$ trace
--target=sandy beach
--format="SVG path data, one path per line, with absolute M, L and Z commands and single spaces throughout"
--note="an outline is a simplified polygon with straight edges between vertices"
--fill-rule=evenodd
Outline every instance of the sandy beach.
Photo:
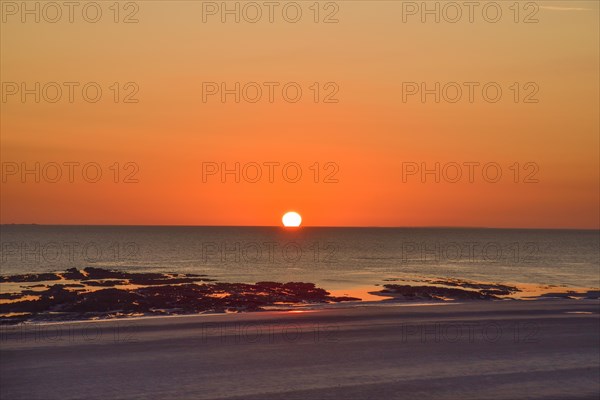
M 600 391 L 599 304 L 597 300 L 539 300 L 535 301 L 475 301 L 455 304 L 413 305 L 393 303 L 350 307 L 342 305 L 318 310 L 169 317 L 73 323 L 2 326 L 0 374 L 2 399 L 401 399 L 428 398 L 445 399 L 596 399 Z

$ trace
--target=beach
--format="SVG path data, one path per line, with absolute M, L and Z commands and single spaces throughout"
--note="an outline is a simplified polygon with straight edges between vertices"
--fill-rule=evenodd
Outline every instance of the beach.
M 323 309 L 147 318 L 2 326 L 0 368 L 1 398 L 8 399 L 350 399 L 597 399 L 600 389 L 599 300 L 546 299 L 531 301 L 467 301 L 460 303 L 434 303 L 412 304 L 392 302 L 368 303 L 352 307 L 341 304 Z
M 1 1 L 0 43 L 0 400 L 525 400 L 600 400 L 600 0 L 481 1 L 176 1 Z

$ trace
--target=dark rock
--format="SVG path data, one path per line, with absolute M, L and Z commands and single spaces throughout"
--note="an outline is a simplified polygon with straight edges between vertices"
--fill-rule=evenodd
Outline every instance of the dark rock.
M 61 280 L 60 276 L 54 273 L 44 273 L 40 274 L 28 274 L 8 276 L 0 276 L 0 282 L 33 282 L 48 281 Z
M 335 297 L 323 289 L 316 287 L 313 283 L 297 282 L 280 283 L 274 282 L 259 282 L 255 284 L 214 282 L 205 283 L 210 280 L 203 276 L 148 273 L 131 273 L 88 267 L 82 273 L 75 269 L 69 270 L 62 275 L 81 283 L 65 284 L 55 284 L 42 291 L 24 290 L 18 294 L 5 295 L 17 299 L 25 294 L 39 296 L 38 300 L 19 301 L 12 303 L 0 304 L 0 314 L 30 312 L 32 318 L 51 320 L 55 319 L 66 320 L 93 316 L 107 317 L 117 312 L 128 313 L 182 314 L 191 313 L 237 311 L 261 311 L 265 307 L 277 304 L 297 304 L 337 302 L 359 300 L 351 297 Z M 109 288 L 95 291 L 69 290 L 70 287 L 82 287 L 82 283 L 90 286 L 98 287 L 133 284 L 142 286 L 137 288 L 128 290 Z M 39 275 L 28 275 L 33 279 L 37 279 Z M 23 274 L 19 279 L 26 281 Z
M 21 298 L 24 295 L 21 293 L 0 293 L 0 299 L 7 300 L 12 300 Z
M 140 277 L 134 277 L 130 279 L 130 284 L 141 285 L 160 285 L 173 284 L 192 283 L 200 281 L 208 281 L 208 279 L 198 278 L 163 278 L 165 277 L 159 279 L 146 277 Z
M 110 287 L 118 285 L 125 285 L 129 283 L 129 281 L 123 280 L 113 280 L 95 281 L 91 281 L 87 280 L 86 279 L 85 284 L 91 286 Z M 80 285 L 83 286 L 85 285 Z
M 75 268 L 71 268 L 61 275 L 66 279 L 75 280 L 79 280 L 87 278 L 84 274 Z
M 73 312 L 111 312 L 118 311 L 131 312 L 135 311 L 139 308 L 137 303 L 140 299 L 139 295 L 128 291 L 116 289 L 105 289 L 78 295 L 75 301 L 65 304 L 61 309 L 62 311 Z
M 115 279 L 127 279 L 131 274 L 114 270 L 108 270 L 99 268 L 91 267 L 87 267 L 83 270 L 86 274 L 85 279 L 90 280 Z
M 467 290 L 455 288 L 447 288 L 436 286 L 422 286 L 400 285 L 389 284 L 384 285 L 385 289 L 377 292 L 372 293 L 387 296 L 392 296 L 396 298 L 407 300 L 443 300 L 447 298 L 458 300 L 486 300 L 499 299 L 495 295 L 481 291 Z
M 504 285 L 499 284 L 495 284 L 473 283 L 464 281 L 456 280 L 438 280 L 436 281 L 431 281 L 431 284 L 438 285 L 452 286 L 456 287 L 477 289 L 481 289 L 490 293 L 495 294 L 504 295 L 508 295 L 519 291 L 519 289 L 515 287 Z

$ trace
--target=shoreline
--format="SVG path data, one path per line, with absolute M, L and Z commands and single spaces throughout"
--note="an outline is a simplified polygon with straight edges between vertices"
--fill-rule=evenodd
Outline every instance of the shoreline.
M 16 325 L 27 327 L 60 325 L 94 323 L 92 324 L 118 322 L 132 322 L 156 319 L 203 318 L 215 317 L 226 318 L 234 318 L 245 315 L 257 315 L 280 316 L 297 313 L 317 313 L 329 310 L 349 310 L 357 308 L 370 308 L 423 307 L 450 306 L 457 306 L 467 304 L 464 302 L 399 302 L 380 300 L 382 301 L 366 301 L 338 304 L 307 305 L 306 307 L 298 307 L 298 309 L 266 309 L 261 311 L 243 312 L 232 312 L 218 313 L 214 312 L 193 314 L 147 315 L 106 318 L 62 320 L 57 321 L 47 320 L 25 321 L 14 324 L 0 324 L 0 329 L 3 327 L 13 327 Z M 543 299 L 539 301 L 551 301 L 551 299 Z
M 96 317 L 76 319 L 40 319 L 17 321 L 4 320 L 0 321 L 0 329 L 18 326 L 28 327 L 62 325 L 93 323 L 132 322 L 159 319 L 204 318 L 216 317 L 221 318 L 234 318 L 246 315 L 277 315 L 302 314 L 341 310 L 390 308 L 431 307 L 445 306 L 453 307 L 471 304 L 506 303 L 535 303 L 546 304 L 558 301 L 562 302 L 571 303 L 575 306 L 579 304 L 586 305 L 590 302 L 597 301 L 600 308 L 600 299 L 594 298 L 540 297 L 542 298 L 519 299 L 477 300 L 449 301 L 403 301 L 390 298 L 383 298 L 377 301 L 357 301 L 338 303 L 310 304 L 300 305 L 294 307 L 268 308 L 256 311 L 224 312 L 206 312 L 182 314 L 161 314 L 131 315 L 104 317 Z
M 72 268 L 63 272 L 1 276 L 2 288 L 0 295 L 0 325 L 43 322 L 64 322 L 88 320 L 135 318 L 159 316 L 222 314 L 253 312 L 303 310 L 341 306 L 348 307 L 381 303 L 450 303 L 479 300 L 493 301 L 510 300 L 523 300 L 530 301 L 555 298 L 572 299 L 599 299 L 600 291 L 594 288 L 571 288 L 552 285 L 508 284 L 479 282 L 448 278 L 387 278 L 380 284 L 356 286 L 328 291 L 309 282 L 279 282 L 235 283 L 220 282 L 205 275 L 165 273 L 141 273 L 88 267 L 81 270 Z

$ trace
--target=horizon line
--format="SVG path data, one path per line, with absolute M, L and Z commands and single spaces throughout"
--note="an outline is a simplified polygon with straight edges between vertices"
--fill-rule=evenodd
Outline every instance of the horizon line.
M 499 227 L 477 226 L 453 226 L 449 225 L 409 226 L 379 226 L 375 225 L 363 226 L 351 226 L 315 225 L 303 225 L 299 228 L 337 228 L 366 229 L 476 229 L 521 230 L 582 230 L 599 231 L 600 227 L 596 228 L 558 227 Z M 93 227 L 217 227 L 260 228 L 287 228 L 282 225 L 196 225 L 174 224 L 51 224 L 29 223 L 1 223 L 0 226 L 42 226 Z

